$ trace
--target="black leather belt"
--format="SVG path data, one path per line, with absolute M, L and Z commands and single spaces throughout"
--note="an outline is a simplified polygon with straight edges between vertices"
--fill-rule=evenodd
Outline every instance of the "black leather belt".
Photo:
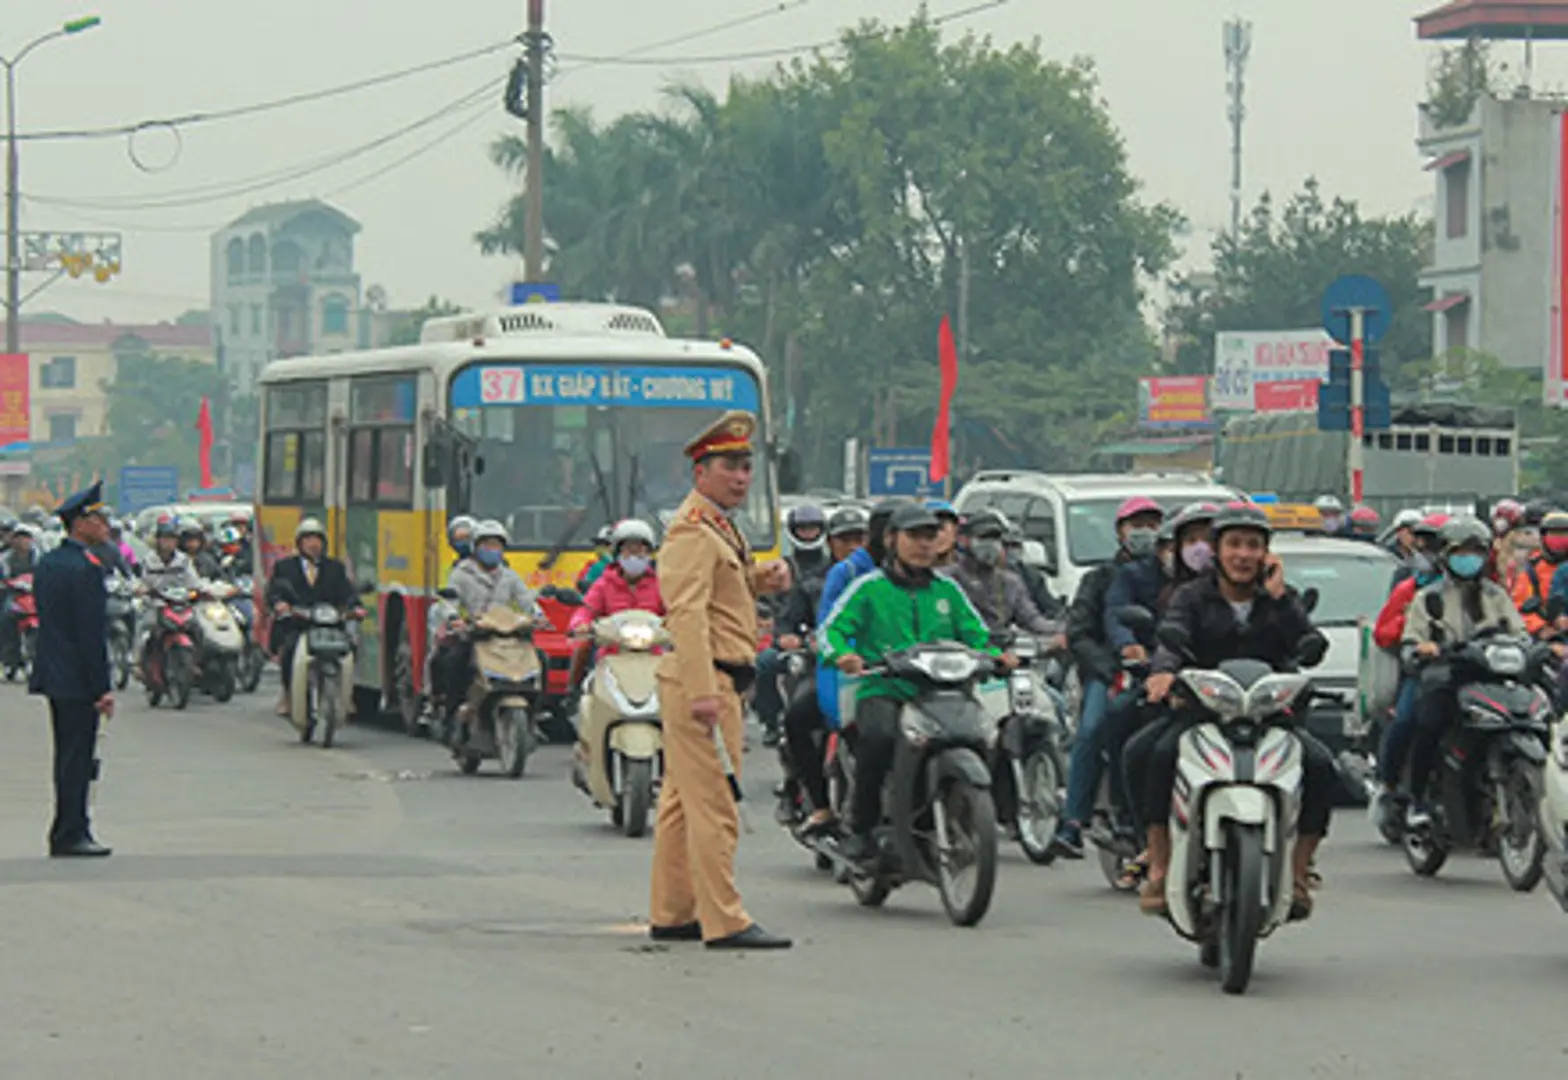
M 750 663 L 723 661 L 715 659 L 713 663 L 714 668 L 731 679 L 736 693 L 743 696 L 756 681 L 756 666 Z

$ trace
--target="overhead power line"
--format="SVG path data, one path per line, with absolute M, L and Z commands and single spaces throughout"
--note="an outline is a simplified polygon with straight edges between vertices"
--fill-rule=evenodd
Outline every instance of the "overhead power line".
M 52 141 L 115 138 L 139 133 L 150 128 L 189 126 L 256 115 L 354 93 L 494 54 L 515 45 L 514 39 L 507 39 L 436 60 L 342 84 L 234 107 L 199 111 L 168 117 L 150 118 L 135 122 L 94 128 L 54 130 L 18 133 L 17 140 Z

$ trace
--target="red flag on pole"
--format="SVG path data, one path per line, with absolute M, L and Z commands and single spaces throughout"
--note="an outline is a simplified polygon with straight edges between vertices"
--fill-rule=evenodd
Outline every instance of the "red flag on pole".
M 199 451 L 200 485 L 203 490 L 210 489 L 213 485 L 211 462 L 211 453 L 214 440 L 214 434 L 209 399 L 205 396 L 201 399 L 200 410 L 195 427 L 199 434 Z
M 932 483 L 939 483 L 947 479 L 950 469 L 950 416 L 952 399 L 956 391 L 958 375 L 958 355 L 949 318 L 944 314 L 939 331 L 939 356 L 941 375 L 941 384 L 939 408 L 932 436 L 929 473 Z

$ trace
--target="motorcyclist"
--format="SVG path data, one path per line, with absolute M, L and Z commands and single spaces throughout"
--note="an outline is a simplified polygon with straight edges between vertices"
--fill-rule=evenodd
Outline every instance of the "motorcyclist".
M 1059 635 L 1060 627 L 1050 621 L 1036 608 L 1020 575 L 1007 565 L 1004 538 L 1011 525 L 998 511 L 986 509 L 971 515 L 960 524 L 956 559 L 951 566 L 951 577 L 959 584 L 993 633 L 1000 633 L 1017 626 L 1039 635 Z
M 477 618 L 493 606 L 510 607 L 528 614 L 541 624 L 546 621 L 535 595 L 506 563 L 504 556 L 510 538 L 504 525 L 493 519 L 478 523 L 473 530 L 474 551 L 453 569 L 448 583 L 455 592 L 458 611 L 468 621 Z M 445 706 L 443 718 L 446 738 L 452 736 L 451 722 L 472 678 L 473 647 L 466 635 L 454 634 L 446 638 L 433 662 L 434 687 Z
M 1515 499 L 1502 499 L 1491 508 L 1491 522 L 1495 538 L 1492 559 L 1500 582 L 1511 594 L 1516 585 L 1520 566 L 1526 562 L 1538 538 L 1527 535 L 1523 529 L 1525 507 Z
M 1417 594 L 1408 611 L 1402 639 L 1405 661 L 1413 665 L 1434 661 L 1441 655 L 1443 645 L 1467 642 L 1483 627 L 1503 626 L 1509 633 L 1525 634 L 1528 617 L 1522 617 L 1504 588 L 1484 577 L 1492 539 L 1488 526 L 1474 519 L 1456 519 L 1446 524 L 1441 532 L 1443 576 Z M 1458 715 L 1457 686 L 1450 680 L 1422 680 L 1409 754 L 1410 807 L 1406 819 L 1407 828 L 1417 828 L 1431 822 L 1426 800 L 1442 737 Z M 1435 593 L 1443 598 L 1443 616 L 1437 623 L 1426 608 L 1426 596 Z
M 216 552 L 220 570 L 224 577 L 231 580 L 252 575 L 254 571 L 252 552 L 238 526 L 229 523 L 219 529 L 216 536 Z
M 858 579 L 833 608 L 821 636 L 823 660 L 835 664 L 845 675 L 860 676 L 867 660 L 923 642 L 954 641 L 997 656 L 982 617 L 958 585 L 935 570 L 941 524 L 932 510 L 908 505 L 897 510 L 891 520 L 888 556 L 882 568 Z M 878 674 L 862 678 L 856 693 L 856 770 L 850 834 L 842 850 L 848 859 L 865 862 L 875 849 L 871 834 L 881 820 L 881 792 L 894 755 L 899 708 L 918 692 L 912 684 Z M 1008 670 L 1017 663 L 1011 656 L 1001 656 L 1002 666 Z
M 1524 615 L 1524 625 L 1532 636 L 1540 635 L 1548 629 L 1544 608 L 1550 596 L 1553 578 L 1558 568 L 1568 557 L 1568 512 L 1554 509 L 1542 515 L 1539 524 L 1540 548 L 1522 568 L 1512 591 L 1512 600 L 1520 612 L 1534 599 L 1543 610 Z M 1486 554 L 1491 552 L 1490 536 Z
M 878 503 L 868 515 L 865 546 L 849 552 L 844 559 L 834 565 L 826 576 L 816 612 L 816 624 L 819 630 L 826 622 L 837 603 L 855 580 L 876 570 L 886 560 L 888 529 L 892 516 L 901 506 L 912 505 L 908 499 L 894 498 Z M 828 727 L 837 729 L 841 723 L 838 670 L 832 664 L 820 663 L 817 670 L 816 686 L 818 707 Z
M 1269 549 L 1272 528 L 1265 514 L 1252 504 L 1237 502 L 1222 507 L 1213 519 L 1214 567 L 1175 593 L 1160 628 L 1182 638 L 1192 655 L 1185 658 L 1162 644 L 1156 652 L 1145 688 L 1150 703 L 1164 702 L 1181 667 L 1214 668 L 1228 660 L 1247 658 L 1263 661 L 1279 671 L 1295 668 L 1303 642 L 1310 637 L 1325 645 L 1294 589 L 1286 584 L 1283 564 Z M 1148 824 L 1149 867 L 1139 901 L 1143 912 L 1163 915 L 1165 882 L 1171 855 L 1168 824 L 1180 737 L 1193 714 L 1178 701 L 1163 722 L 1151 725 L 1127 746 L 1126 756 L 1148 753 L 1142 820 Z M 1297 731 L 1303 754 L 1303 785 L 1293 862 L 1292 919 L 1306 919 L 1312 908 L 1309 880 L 1312 856 L 1327 830 L 1337 777 L 1331 754 L 1309 734 Z
M 1350 513 L 1348 537 L 1370 543 L 1375 542 L 1381 529 L 1381 518 L 1375 509 L 1364 504 L 1359 504 Z
M 1016 523 L 1011 523 L 1003 540 L 1007 565 L 1021 577 L 1035 606 L 1046 619 L 1058 622 L 1064 620 L 1066 613 L 1066 604 L 1052 593 L 1045 575 L 1036 567 L 1029 564 L 1024 558 L 1025 535 Z
M 1442 578 L 1442 530 L 1451 520 L 1445 514 L 1431 514 L 1411 529 L 1414 545 L 1409 564 L 1396 574 L 1395 585 L 1376 621 L 1373 634 L 1374 642 L 1381 649 L 1398 651 L 1401 647 L 1410 607 L 1418 592 Z M 1377 757 L 1377 778 L 1382 786 L 1369 809 L 1374 822 L 1381 828 L 1390 803 L 1390 797 L 1397 789 L 1415 727 L 1420 680 L 1412 673 L 1403 673 L 1399 681 L 1391 721 L 1383 735 Z
M 1114 521 L 1120 547 L 1113 561 L 1094 567 L 1083 577 L 1067 616 L 1066 633 L 1069 647 L 1077 667 L 1081 686 L 1080 718 L 1070 754 L 1067 803 L 1063 820 L 1053 841 L 1053 847 L 1063 858 L 1083 857 L 1082 826 L 1092 815 L 1106 741 L 1110 688 L 1121 668 L 1121 659 L 1106 635 L 1107 596 L 1121 566 L 1154 555 L 1165 513 L 1159 503 L 1145 496 L 1133 496 L 1120 504 Z
M 1425 515 L 1419 510 L 1412 508 L 1398 510 L 1393 520 L 1391 534 L 1384 546 L 1392 554 L 1403 563 L 1408 563 L 1416 549 L 1415 541 L 1411 530 L 1423 520 Z
M 1348 523 L 1343 505 L 1339 498 L 1331 494 L 1325 494 L 1318 497 L 1313 504 L 1321 517 L 1322 533 L 1329 536 L 1339 536 L 1346 535 L 1348 531 Z
M 216 557 L 208 547 L 206 532 L 202 524 L 194 519 L 186 519 L 180 523 L 178 536 L 180 548 L 190 561 L 196 575 L 205 580 L 215 580 L 222 576 L 221 567 Z
M 757 679 L 753 705 L 764 730 L 764 745 L 777 746 L 782 734 L 781 719 L 784 708 L 779 685 L 783 653 L 801 647 L 803 633 L 813 626 L 817 600 L 821 594 L 829 564 L 826 536 L 826 517 L 821 507 L 814 504 L 803 504 L 790 509 L 784 520 L 792 552 L 788 558 L 792 572 L 792 588 L 770 604 L 775 636 L 775 645 L 760 652 L 757 661 Z
M 21 642 L 17 632 L 16 618 L 11 609 L 13 594 L 7 583 L 22 575 L 33 573 L 39 557 L 35 543 L 35 531 L 31 525 L 13 523 L 4 553 L 0 555 L 0 656 L 8 666 L 13 666 L 12 661 L 18 656 Z
M 293 658 L 302 629 L 299 620 L 289 617 L 291 609 L 305 610 L 316 604 L 330 604 L 340 609 L 357 609 L 357 593 L 344 563 L 326 554 L 327 537 L 325 528 L 318 519 L 306 517 L 295 528 L 296 558 L 282 558 L 273 566 L 265 597 L 277 615 L 272 624 L 270 645 L 278 660 L 283 686 L 277 709 L 279 715 L 288 716 L 293 672 Z
M 614 562 L 613 543 L 614 525 L 607 524 L 599 529 L 595 536 L 595 557 L 581 572 L 576 581 L 576 587 L 579 593 L 585 595 L 602 574 Z M 458 519 L 454 519 L 455 526 Z
M 960 516 L 955 507 L 945 499 L 932 498 L 926 501 L 925 507 L 936 515 L 942 527 L 938 539 L 937 556 L 935 566 L 944 571 L 954 564 L 957 554 L 956 548 L 960 521 Z
M 125 576 L 137 576 L 140 572 L 139 560 L 135 550 L 129 540 L 133 530 L 130 521 L 122 518 L 111 521 L 110 530 L 110 540 L 115 546 Z
M 142 566 L 142 590 L 154 596 L 154 602 L 142 606 L 137 630 L 138 652 L 143 673 L 149 670 L 147 662 L 156 643 L 151 630 L 157 611 L 159 597 L 167 590 L 192 591 L 200 587 L 200 580 L 185 553 L 178 548 L 179 526 L 173 517 L 162 514 L 154 525 L 154 548 Z
M 612 530 L 611 549 L 614 561 L 589 590 L 582 605 L 573 612 L 568 629 L 579 636 L 591 627 L 595 620 L 625 610 L 643 610 L 662 616 L 665 610 L 660 593 L 654 556 L 656 545 L 654 532 L 648 524 L 638 519 L 628 519 L 617 524 Z

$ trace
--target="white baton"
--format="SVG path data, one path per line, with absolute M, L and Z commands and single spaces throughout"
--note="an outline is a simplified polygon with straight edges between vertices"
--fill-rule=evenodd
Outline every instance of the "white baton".
M 738 817 L 744 831 L 749 835 L 753 830 L 743 803 L 743 793 L 738 781 L 733 762 L 725 743 L 719 726 L 715 724 L 713 728 L 713 737 L 720 764 L 724 772 L 736 805 Z

